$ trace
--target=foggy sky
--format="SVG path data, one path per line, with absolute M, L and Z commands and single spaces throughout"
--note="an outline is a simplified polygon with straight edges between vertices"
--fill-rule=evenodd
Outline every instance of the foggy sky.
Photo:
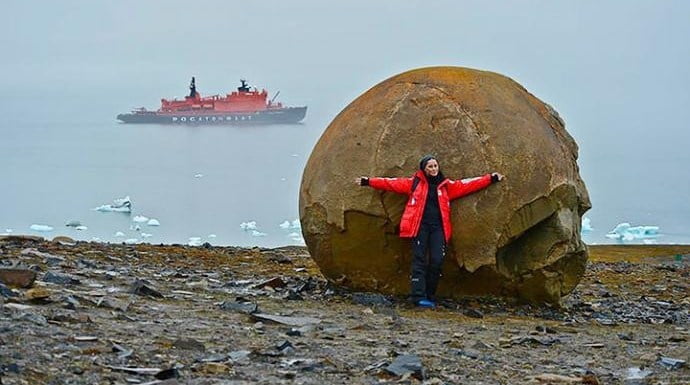
M 201 94 L 221 93 L 235 87 L 240 76 L 272 92 L 281 90 L 281 100 L 293 105 L 309 105 L 309 120 L 325 126 L 346 104 L 377 83 L 404 70 L 431 65 L 456 65 L 498 72 L 513 78 L 560 113 L 580 147 L 580 167 L 595 204 L 618 205 L 617 195 L 639 192 L 640 186 L 660 186 L 645 191 L 654 195 L 645 198 L 659 201 L 690 192 L 687 169 L 690 112 L 690 1 L 359 1 L 335 2 L 313 1 L 191 1 L 99 1 L 3 1 L 3 22 L 0 26 L 0 47 L 4 56 L 0 64 L 0 113 L 6 124 L 28 120 L 80 119 L 98 121 L 139 106 L 158 107 L 160 97 L 184 96 L 190 76 L 195 75 Z M 690 212 L 690 205 L 676 209 Z

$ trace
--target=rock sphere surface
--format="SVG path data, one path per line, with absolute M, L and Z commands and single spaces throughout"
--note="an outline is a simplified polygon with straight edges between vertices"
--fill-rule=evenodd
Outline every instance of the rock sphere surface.
M 495 73 L 459 67 L 432 67 L 413 70 L 392 77 L 375 86 L 356 99 L 333 120 L 316 145 L 306 165 L 300 191 L 300 216 L 303 234 L 311 255 L 327 279 L 355 290 L 404 295 L 408 294 L 411 257 L 411 240 L 398 237 L 398 227 L 407 196 L 355 186 L 354 179 L 359 176 L 409 177 L 417 170 L 419 159 L 425 154 L 435 154 L 445 175 L 454 180 L 496 171 L 506 175 L 505 180 L 486 189 L 453 202 L 451 206 L 453 233 L 448 247 L 439 289 L 439 296 L 490 295 L 512 296 L 537 302 L 558 302 L 562 296 L 572 291 L 583 276 L 587 259 L 587 247 L 580 239 L 581 217 L 592 205 L 576 164 L 578 148 L 558 114 L 512 79 Z

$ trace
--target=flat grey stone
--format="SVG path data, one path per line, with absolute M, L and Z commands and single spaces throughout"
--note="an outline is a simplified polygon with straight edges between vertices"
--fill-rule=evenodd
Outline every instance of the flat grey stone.
M 397 376 L 403 376 L 407 374 L 411 374 L 416 377 L 423 380 L 424 378 L 424 369 L 420 357 L 416 355 L 400 355 L 388 366 L 386 367 L 386 371 Z

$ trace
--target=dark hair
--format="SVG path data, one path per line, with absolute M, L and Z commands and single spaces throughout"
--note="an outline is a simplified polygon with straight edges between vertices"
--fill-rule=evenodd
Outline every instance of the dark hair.
M 424 170 L 428 162 L 433 159 L 438 161 L 435 156 L 431 155 L 425 155 L 425 156 L 421 158 L 419 165 L 420 170 Z

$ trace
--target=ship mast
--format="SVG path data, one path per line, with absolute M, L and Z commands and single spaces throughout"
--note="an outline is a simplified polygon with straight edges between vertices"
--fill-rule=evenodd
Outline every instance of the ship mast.
M 241 86 L 237 88 L 239 92 L 249 92 L 250 90 L 246 80 L 244 79 L 240 79 L 241 83 Z
M 198 94 L 196 90 L 195 81 L 195 77 L 192 77 L 191 82 L 189 87 L 190 91 L 190 95 L 189 96 L 190 98 L 194 98 L 197 97 Z

